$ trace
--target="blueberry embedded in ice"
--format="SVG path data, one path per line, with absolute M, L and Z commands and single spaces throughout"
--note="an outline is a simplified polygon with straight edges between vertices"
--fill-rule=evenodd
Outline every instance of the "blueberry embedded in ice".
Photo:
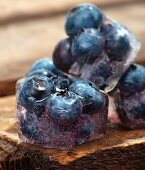
M 85 3 L 83 4 L 81 4 L 71 9 L 68 13 L 66 18 L 65 27 L 66 32 L 69 36 L 73 36 L 79 33 L 82 29 L 87 28 L 93 28 L 98 29 L 103 20 L 103 15 L 101 11 L 98 8 L 91 4 Z
M 118 86 L 121 91 L 121 92 L 125 92 L 126 94 L 130 94 L 140 90 L 144 89 L 145 85 L 145 67 L 142 66 L 137 64 L 132 64 L 134 65 L 131 65 L 129 69 L 127 71 L 123 76 L 119 82 Z
M 53 73 L 53 74 L 60 75 L 61 73 L 56 67 L 51 59 L 47 58 L 44 58 L 40 59 L 35 62 L 34 63 L 30 68 L 28 74 L 32 73 L 30 72 L 38 71 L 42 69 L 44 69 Z
M 127 99 L 123 101 L 124 108 L 126 108 L 126 111 L 132 114 L 132 118 L 137 119 L 141 118 L 142 119 L 145 121 L 145 97 L 144 93 L 139 93 L 141 94 L 136 94 L 133 98 L 133 96 L 129 96 L 131 97 L 125 98 Z M 132 97 L 132 99 L 130 98 Z
M 88 113 L 96 113 L 100 112 L 103 108 L 105 104 L 105 98 L 104 94 L 100 92 L 92 86 L 87 82 L 83 80 L 79 80 L 77 81 L 70 86 L 69 90 L 77 94 L 80 98 L 83 104 L 83 112 Z
M 96 59 L 92 64 L 90 63 L 85 63 L 84 66 L 82 66 L 81 70 L 76 72 L 80 78 L 85 80 L 88 81 L 88 80 L 92 82 L 96 85 L 98 89 L 105 90 L 107 89 L 105 88 L 111 85 L 109 84 L 111 77 L 116 73 L 113 73 L 117 70 L 116 69 L 112 63 L 105 58 L 105 54 L 100 55 L 100 58 Z M 101 57 L 102 55 L 102 59 Z
M 104 22 L 103 22 L 100 27 L 100 31 L 105 37 L 109 35 L 114 33 L 116 30 L 116 29 L 115 25 L 112 21 L 108 20 Z
M 116 110 L 120 120 L 120 124 L 125 127 L 129 129 L 136 129 L 145 128 L 145 95 L 144 91 L 139 91 L 141 92 L 135 92 L 135 93 L 128 96 L 120 94 L 118 94 L 119 97 L 115 99 L 116 106 Z
M 17 115 L 18 123 L 20 131 L 20 137 L 23 141 L 45 147 L 50 147 L 62 149 L 67 149 L 74 146 L 85 142 L 89 140 L 93 140 L 99 138 L 105 134 L 106 130 L 108 109 L 108 100 L 107 95 L 96 89 L 96 87 L 93 83 L 82 80 L 76 80 L 69 76 L 65 75 L 63 77 L 59 76 L 52 78 L 48 77 L 43 73 L 43 69 L 41 69 L 36 73 L 40 73 L 32 76 L 28 76 L 20 83 L 20 87 L 17 92 Z M 81 87 L 84 88 L 84 92 L 80 90 Z
M 102 24 L 99 30 L 91 29 L 85 29 L 75 37 L 72 43 L 71 51 L 73 56 L 76 56 L 76 62 L 72 66 L 69 71 L 69 73 L 74 74 L 78 76 L 83 79 L 91 81 L 96 84 L 98 88 L 107 92 L 111 91 L 117 84 L 120 78 L 123 74 L 133 62 L 140 48 L 140 44 L 134 35 L 122 25 L 110 19 L 106 18 L 106 19 Z M 96 38 L 100 35 L 101 38 Z
M 131 65 L 127 72 L 124 75 L 119 82 L 117 87 L 115 91 L 114 92 L 114 96 L 116 107 L 116 111 L 119 117 L 121 125 L 129 129 L 134 129 L 145 128 L 145 90 L 144 92 L 145 86 L 145 69 L 143 66 L 136 64 L 132 64 L 134 65 Z
M 55 92 L 55 88 L 54 85 L 50 79 L 45 76 L 41 76 L 43 75 L 39 76 L 34 76 L 26 78 L 22 87 L 19 94 L 18 99 L 18 100 L 24 108 L 25 107 L 28 111 L 29 112 L 34 112 L 36 113 L 40 111 L 44 111 L 45 99 L 46 97 L 50 95 L 50 94 Z
M 48 98 L 47 104 L 46 108 L 47 107 L 48 114 L 53 121 L 59 124 L 65 125 L 70 124 L 77 120 L 78 116 L 82 113 L 82 104 L 80 98 L 75 94 L 71 92 L 60 91 L 52 95 Z
M 119 33 L 115 33 L 117 34 L 110 35 L 107 39 L 106 45 L 106 49 L 109 59 L 115 61 L 122 61 L 126 56 L 127 58 L 127 55 L 130 51 L 131 50 L 131 46 L 129 41 L 126 35 L 125 34 L 123 35 Z
M 106 16 L 99 10 L 94 6 L 90 4 L 82 4 L 69 11 L 67 17 L 65 26 L 67 34 L 71 37 L 69 37 L 72 41 L 69 47 L 69 53 L 71 48 L 71 54 L 73 57 L 73 63 L 70 59 L 70 54 L 67 58 L 66 55 L 62 55 L 57 53 L 58 56 L 60 55 L 60 60 L 57 56 L 56 65 L 59 63 L 58 66 L 59 69 L 71 74 L 75 75 L 81 78 L 86 80 L 93 81 L 99 89 L 109 92 L 113 90 L 121 77 L 132 63 L 133 63 L 140 49 L 140 43 L 136 37 L 124 26 L 116 21 Z M 101 68 L 105 66 L 109 65 L 106 70 L 103 72 Z M 97 17 L 96 21 L 91 18 L 95 13 L 95 18 Z M 97 23 L 97 26 L 93 25 Z M 106 71 L 108 69 L 108 74 Z M 60 50 L 63 51 L 63 48 Z M 69 63 L 65 61 L 71 62 Z M 104 62 L 105 64 L 101 64 Z
M 104 48 L 105 40 L 103 36 L 96 30 L 92 29 L 88 29 L 90 30 L 85 30 L 76 36 L 73 40 L 71 49 L 72 53 L 72 55 L 76 57 L 76 61 L 77 60 L 80 58 L 81 61 L 83 61 L 83 65 L 85 61 L 87 63 L 92 62 L 93 62 L 103 50 Z
M 85 66 L 83 70 L 82 68 L 82 73 L 81 78 L 83 78 L 83 79 L 92 81 L 99 89 L 104 90 L 108 85 L 108 81 L 107 81 L 114 73 L 114 68 L 112 64 L 108 61 L 101 59 L 103 60 L 100 60 L 96 62 L 95 62 L 91 65 L 92 64 L 88 64 L 86 67 Z
M 24 136 L 27 136 L 25 137 L 33 141 L 38 141 L 36 142 L 40 144 L 43 143 L 46 136 L 46 135 L 41 136 L 39 135 L 43 133 L 37 128 L 37 125 L 38 121 L 36 115 L 34 113 L 30 113 L 26 111 L 24 114 L 24 115 L 21 116 L 19 120 L 20 128 L 21 131 Z
M 130 33 L 129 32 L 124 26 L 116 22 L 112 22 L 109 20 L 108 20 L 102 24 L 100 30 L 102 34 L 106 37 L 106 47 L 105 47 L 110 60 L 115 61 L 121 61 L 125 59 L 130 51 L 132 47 L 129 36 Z
M 63 40 L 62 40 L 56 45 L 54 50 L 53 53 L 53 61 L 56 67 L 61 70 L 67 72 L 71 66 L 74 62 L 75 61 L 75 57 L 73 55 L 72 57 L 71 50 L 72 39 L 71 38 L 67 38 Z
M 68 78 L 59 77 L 55 80 L 54 81 L 55 87 L 61 90 L 65 90 L 69 88 L 69 87 L 72 82 L 73 81 Z
M 85 141 L 89 139 L 94 132 L 95 128 L 95 122 L 89 115 L 85 114 L 84 114 L 80 116 L 78 123 L 76 126 L 77 134 L 77 138 L 76 142 L 77 144 L 81 144 L 85 142 Z
M 45 69 L 41 68 L 43 69 L 39 69 L 35 71 L 32 71 L 31 73 L 31 71 L 26 74 L 27 77 L 36 76 L 45 76 L 49 78 L 56 78 L 57 77 L 56 74 L 55 74 L 50 71 L 46 69 Z

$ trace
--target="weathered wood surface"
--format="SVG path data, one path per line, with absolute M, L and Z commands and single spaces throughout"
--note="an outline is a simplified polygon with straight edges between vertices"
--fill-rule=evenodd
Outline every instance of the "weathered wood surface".
M 44 56 L 51 56 L 55 45 L 59 40 L 66 37 L 64 30 L 64 24 L 65 16 L 63 13 L 58 15 L 53 15 L 42 18 L 39 17 L 34 19 L 27 20 L 20 22 L 15 23 L 10 23 L 7 25 L 1 25 L 0 30 L 0 55 L 1 59 L 0 66 L 1 70 L 0 75 L 0 95 L 9 94 L 14 94 L 14 87 L 16 80 L 23 76 L 26 72 L 30 66 L 35 60 Z M 102 10 L 111 17 L 117 20 L 127 26 L 140 40 L 142 44 L 142 48 L 138 57 L 137 62 L 145 62 L 145 41 L 144 37 L 145 33 L 145 17 L 145 2 L 136 3 L 122 5 L 124 4 L 106 8 L 105 6 Z M 5 85 L 8 85 L 6 91 Z
M 36 170 L 60 169 L 73 170 L 77 169 L 80 170 L 85 169 L 113 170 L 125 170 L 141 170 L 145 169 L 145 131 L 143 130 L 128 131 L 122 128 L 110 126 L 108 124 L 108 130 L 106 135 L 104 138 L 90 142 L 66 151 L 61 151 L 54 149 L 44 149 L 36 146 L 23 143 L 19 140 L 17 133 L 17 129 L 15 115 L 15 96 L 10 96 L 8 97 L 4 97 L 0 99 L 0 136 L 0 167 L 7 170 L 31 170 L 38 169 Z

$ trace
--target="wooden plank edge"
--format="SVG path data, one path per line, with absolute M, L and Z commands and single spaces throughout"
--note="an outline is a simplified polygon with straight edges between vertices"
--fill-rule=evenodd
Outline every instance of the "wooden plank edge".
M 15 88 L 17 79 L 20 79 L 18 78 L 16 79 L 7 80 L 1 81 L 0 82 L 0 98 L 2 96 L 14 94 L 15 92 Z
M 114 147 L 107 147 L 103 149 L 94 150 L 94 152 L 90 153 L 89 152 L 83 155 L 83 150 L 81 153 L 81 148 L 85 148 L 90 143 L 90 145 L 94 145 L 94 141 L 88 143 L 71 149 L 67 151 L 59 151 L 51 149 L 47 149 L 41 148 L 36 146 L 23 143 L 19 143 L 18 146 L 17 152 L 16 153 L 10 155 L 8 161 L 7 159 L 6 167 L 9 166 L 12 161 L 17 160 L 15 159 L 19 157 L 16 155 L 21 155 L 20 160 L 18 159 L 17 159 L 18 163 L 23 158 L 25 159 L 25 164 L 30 165 L 26 167 L 32 169 L 41 169 L 45 170 L 50 169 L 71 170 L 78 169 L 88 169 L 86 170 L 93 169 L 98 169 L 102 170 L 103 169 L 107 170 L 124 169 L 128 170 L 133 169 L 144 169 L 145 167 L 145 138 L 140 138 L 142 139 L 130 140 L 124 144 L 117 145 Z M 18 141 L 12 140 L 7 137 L 6 132 L 5 134 L 0 136 L 0 142 L 3 140 L 7 142 L 8 144 L 6 145 L 10 145 L 17 146 Z M 68 161 L 60 162 L 60 160 L 62 160 L 64 159 Z M 0 162 L 2 166 L 4 165 Z M 77 155 L 78 153 L 80 157 Z
M 30 160 L 26 153 L 24 149 L 19 147 L 18 142 L 15 141 L 17 140 L 11 139 L 5 133 L 1 133 L 0 136 L 0 170 L 30 170 Z

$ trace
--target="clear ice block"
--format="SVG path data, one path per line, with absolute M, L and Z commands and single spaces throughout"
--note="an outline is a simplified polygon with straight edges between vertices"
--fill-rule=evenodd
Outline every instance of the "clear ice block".
M 66 89 L 60 89 L 65 87 L 63 86 L 59 85 L 55 82 L 59 79 L 59 84 L 61 79 L 62 78 L 64 84 L 64 79 L 60 76 L 51 77 L 51 78 L 43 74 L 45 71 L 41 69 L 36 70 L 31 75 L 30 73 L 25 77 L 17 82 L 17 109 L 16 111 L 17 121 L 19 128 L 19 136 L 22 141 L 33 144 L 43 147 L 48 148 L 55 148 L 64 150 L 91 140 L 97 139 L 101 137 L 105 134 L 106 130 L 108 113 L 108 96 L 104 93 L 96 89 L 94 85 L 90 86 L 90 82 L 86 85 L 93 89 L 93 94 L 95 93 L 103 98 L 103 106 L 96 112 L 91 110 L 92 102 L 98 103 L 100 99 L 93 101 L 91 94 L 89 95 L 90 100 L 87 105 L 80 104 L 80 111 L 75 119 L 72 115 L 72 113 L 77 114 L 72 111 L 67 110 L 69 106 L 72 109 L 78 104 L 74 105 L 74 96 L 78 98 L 76 99 L 80 102 L 83 97 L 69 91 L 69 86 L 66 91 Z M 61 100 L 55 102 L 51 99 L 56 99 L 60 95 Z M 71 95 L 68 98 L 69 102 L 66 101 L 67 94 L 73 94 L 71 99 Z M 51 112 L 53 108 L 55 111 L 52 117 Z M 52 103 L 52 106 L 48 105 L 48 101 Z M 74 79 L 71 85 L 77 81 Z M 69 116 L 73 119 L 68 120 Z M 61 106 L 61 102 L 66 102 L 63 104 Z M 45 58 L 44 62 L 48 61 Z M 64 107 L 65 104 L 68 107 Z M 42 63 L 42 58 L 40 62 Z M 73 108 L 70 106 L 73 105 Z M 41 75 L 40 73 L 42 71 Z
M 137 39 L 127 28 L 120 24 L 116 21 L 109 18 L 105 18 L 103 23 L 98 31 L 102 33 L 105 38 L 106 41 L 104 49 L 102 53 L 97 56 L 96 57 L 93 62 L 90 63 L 89 60 L 92 56 L 88 55 L 81 59 L 81 61 L 76 59 L 76 60 L 69 70 L 69 73 L 74 74 L 78 76 L 83 79 L 91 81 L 96 84 L 97 87 L 106 91 L 107 92 L 111 91 L 116 85 L 123 74 L 134 61 L 140 49 L 141 45 L 139 41 Z M 125 48 L 129 48 L 128 50 Z

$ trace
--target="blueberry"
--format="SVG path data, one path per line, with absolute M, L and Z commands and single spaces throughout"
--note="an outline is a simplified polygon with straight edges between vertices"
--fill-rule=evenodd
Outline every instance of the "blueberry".
M 73 8 L 68 12 L 66 20 L 65 27 L 66 32 L 69 36 L 73 36 L 80 32 L 82 29 L 87 28 L 93 28 L 98 29 L 103 20 L 103 15 L 101 11 L 98 8 L 91 4 L 85 3 L 80 5 L 79 5 Z
M 136 129 L 140 128 L 145 127 L 145 92 L 143 91 L 139 92 L 135 92 L 131 94 L 128 96 L 122 95 L 122 93 L 119 94 L 115 101 L 116 101 L 116 109 L 118 114 L 121 121 L 121 124 L 126 127 L 130 129 Z
M 95 83 L 98 88 L 104 90 L 104 89 L 108 84 L 107 85 L 107 81 L 113 74 L 113 69 L 110 62 L 103 60 L 99 61 L 95 64 L 95 69 L 90 70 L 89 74 L 87 78 L 91 81 Z
M 108 36 L 109 34 L 113 34 L 113 31 L 114 33 L 116 29 L 115 28 L 114 23 L 110 21 L 107 21 L 103 23 L 102 24 L 100 27 L 100 31 L 104 36 Z
M 79 80 L 77 81 L 70 86 L 69 90 L 77 94 L 80 98 L 83 104 L 83 113 L 96 113 L 100 112 L 103 108 L 105 103 L 105 99 L 106 101 L 104 94 L 99 91 L 92 86 L 92 84 L 90 84 L 87 82 L 83 80 Z
M 63 90 L 67 89 L 68 89 L 68 88 L 72 82 L 70 82 L 72 81 L 67 78 L 64 78 L 60 77 L 58 78 L 54 81 L 55 87 L 61 90 L 62 88 L 62 90 L 65 89 Z
M 115 61 L 121 61 L 125 59 L 126 55 L 130 52 L 131 46 L 131 45 L 128 38 L 127 34 L 124 27 L 119 24 L 115 23 L 117 24 L 112 25 L 114 26 L 111 31 L 113 31 L 107 35 L 106 42 L 106 49 L 109 59 Z M 108 27 L 107 29 L 109 29 Z
M 29 77 L 37 75 L 35 76 L 39 75 L 40 77 L 42 75 L 43 76 L 47 76 L 49 78 L 57 78 L 57 75 L 53 74 L 52 72 L 45 69 L 41 69 L 34 71 L 30 72 L 25 76 Z
M 42 69 L 49 70 L 47 71 L 54 73 L 52 74 L 61 75 L 62 74 L 61 71 L 58 70 L 55 65 L 54 65 L 52 60 L 48 58 L 44 58 L 37 60 L 31 67 L 28 73 L 29 74 L 32 72 L 41 70 Z
M 43 101 L 34 103 L 32 106 L 33 106 L 33 111 L 31 112 L 35 113 L 35 114 L 38 118 L 41 117 L 44 112 L 45 112 L 45 108 L 46 100 Z
M 52 95 L 48 98 L 47 104 L 48 114 L 53 121 L 61 125 L 68 125 L 76 121 L 78 117 L 82 112 L 82 104 L 80 98 L 75 94 L 71 92 L 62 91 L 57 93 L 56 93 Z
M 54 85 L 50 79 L 45 76 L 33 76 L 26 78 L 26 79 L 24 83 L 22 88 L 21 89 L 19 94 L 18 99 L 22 106 L 26 108 L 28 111 L 29 112 L 34 112 L 39 115 L 41 114 L 40 111 L 43 112 L 44 110 L 45 101 L 46 99 L 50 94 L 55 92 L 55 90 Z
M 75 59 L 76 58 L 72 56 L 71 51 L 71 46 L 72 40 L 70 38 L 66 38 L 66 39 L 60 41 L 56 46 L 53 52 L 53 61 L 56 67 L 61 70 L 65 72 L 69 72 L 68 71 L 73 63 L 74 63 Z
M 77 140 L 77 144 L 79 144 L 84 143 L 85 139 L 86 141 L 92 133 L 93 129 L 93 125 L 91 123 L 88 123 L 84 124 L 84 125 L 80 130 L 79 136 Z
M 30 140 L 34 141 L 34 140 L 38 142 L 36 143 L 40 143 L 44 142 L 45 136 L 43 140 L 42 136 L 42 132 L 39 131 L 37 127 L 36 129 L 37 119 L 37 118 L 34 114 L 27 112 L 26 112 L 24 116 L 20 118 L 19 122 L 20 126 L 20 131 L 21 129 L 22 134 Z
M 72 50 L 72 55 L 84 62 L 89 62 L 89 63 L 94 61 L 103 50 L 104 48 L 104 44 L 105 40 L 103 36 L 97 31 L 93 29 L 89 29 L 91 30 L 86 30 L 77 35 L 74 39 L 72 43 L 71 52 Z
M 132 107 L 128 108 L 131 113 L 133 114 L 134 119 L 138 119 L 141 118 L 145 120 L 145 94 L 141 95 L 140 94 L 139 99 L 136 100 L 136 103 L 134 103 L 133 102 Z
M 145 67 L 137 64 L 134 64 L 130 66 L 130 67 L 123 76 L 119 82 L 118 86 L 121 92 L 123 92 L 127 94 L 130 94 L 143 89 L 145 88 Z
M 77 138 L 76 142 L 77 144 L 81 144 L 88 140 L 88 139 L 92 134 L 94 132 L 95 126 L 93 120 L 89 115 L 84 114 L 82 115 L 81 115 L 78 122 L 76 128 L 75 126 L 77 133 Z

